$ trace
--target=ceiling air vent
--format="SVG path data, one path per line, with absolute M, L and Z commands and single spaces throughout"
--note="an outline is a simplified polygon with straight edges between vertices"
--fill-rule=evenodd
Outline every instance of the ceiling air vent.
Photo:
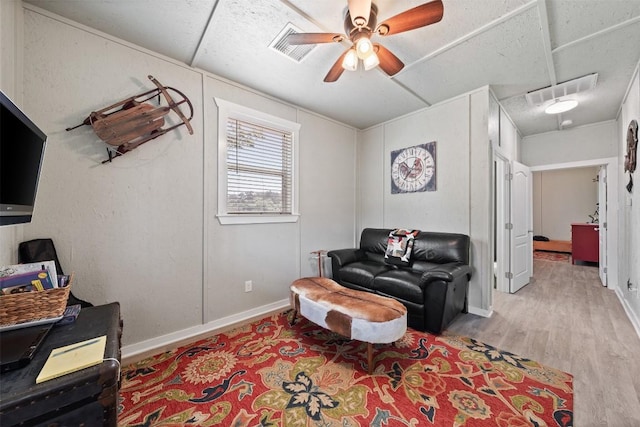
M 597 72 L 589 75 L 561 83 L 557 85 L 548 87 L 530 92 L 525 95 L 528 103 L 531 107 L 540 105 L 556 99 L 582 92 L 595 88 L 598 76 Z
M 286 41 L 287 35 L 302 33 L 302 30 L 294 26 L 290 23 L 288 23 L 272 42 L 269 47 L 281 53 L 287 57 L 299 63 L 317 46 L 315 44 L 305 45 L 289 45 Z

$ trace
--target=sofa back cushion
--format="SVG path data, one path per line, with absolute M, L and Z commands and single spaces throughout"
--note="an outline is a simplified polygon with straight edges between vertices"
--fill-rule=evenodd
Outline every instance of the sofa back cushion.
M 414 245 L 412 258 L 416 261 L 425 261 L 440 264 L 455 262 L 459 262 L 469 265 L 469 260 L 470 240 L 468 235 L 454 233 L 432 232 L 420 232 L 414 242 Z
M 442 264 L 454 262 L 459 262 L 469 265 L 469 258 L 470 240 L 468 235 L 455 233 L 433 232 L 420 231 L 414 241 L 413 252 L 411 258 L 413 262 L 412 268 L 420 270 L 426 270 L 430 268 L 435 264 Z M 387 240 L 392 229 L 365 228 L 362 232 L 360 243 L 360 249 L 365 252 L 368 258 L 377 261 L 384 262 L 384 256 L 387 246 Z
M 367 259 L 378 262 L 385 262 L 384 256 L 386 251 L 388 238 L 391 231 L 390 229 L 382 229 L 366 228 L 361 232 L 360 248 L 366 255 Z

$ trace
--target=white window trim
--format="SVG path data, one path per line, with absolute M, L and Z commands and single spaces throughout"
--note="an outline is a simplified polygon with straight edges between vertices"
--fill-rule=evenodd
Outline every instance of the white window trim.
M 213 97 L 218 109 L 218 212 L 216 216 L 222 225 L 237 224 L 282 223 L 288 223 L 297 222 L 299 217 L 298 176 L 298 147 L 300 124 L 218 98 Z M 227 147 L 226 122 L 229 117 L 235 118 L 292 132 L 292 156 L 293 162 L 292 175 L 291 204 L 292 214 L 227 214 Z

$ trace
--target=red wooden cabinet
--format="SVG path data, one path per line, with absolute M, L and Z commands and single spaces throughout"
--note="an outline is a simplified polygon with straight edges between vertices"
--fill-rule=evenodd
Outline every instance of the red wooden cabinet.
M 572 263 L 578 260 L 582 261 L 599 262 L 599 224 L 587 223 L 572 223 Z

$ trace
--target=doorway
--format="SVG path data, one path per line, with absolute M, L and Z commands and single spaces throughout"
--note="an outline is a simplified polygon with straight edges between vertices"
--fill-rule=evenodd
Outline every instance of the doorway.
M 591 222 L 595 219 L 599 224 L 599 273 L 603 286 L 615 286 L 618 279 L 617 256 L 616 252 L 618 236 L 618 220 L 616 214 L 618 208 L 617 175 L 617 158 L 605 158 L 591 160 L 548 165 L 534 166 L 530 168 L 532 172 L 558 171 L 581 168 L 592 168 L 593 173 L 590 177 L 595 183 L 597 194 L 595 199 L 598 204 L 593 203 L 590 209 L 585 207 L 582 214 L 584 219 L 580 222 Z M 570 241 L 570 232 L 567 237 Z
M 605 158 L 591 160 L 557 164 L 535 166 L 528 169 L 532 172 L 545 171 L 594 166 L 600 167 L 602 182 L 598 184 L 600 189 L 607 195 L 603 206 L 599 206 L 599 214 L 606 219 L 600 223 L 604 226 L 604 232 L 599 235 L 604 242 L 601 248 L 604 252 L 601 256 L 603 262 L 599 271 L 604 285 L 611 287 L 618 283 L 618 271 L 615 261 L 617 257 L 616 251 L 618 238 L 618 220 L 615 214 L 610 214 L 618 211 L 617 175 L 617 158 Z M 508 293 L 512 289 L 510 275 L 510 268 L 515 252 L 509 230 L 510 206 L 513 194 L 512 187 L 505 182 L 512 173 L 512 163 L 498 152 L 494 152 L 494 242 L 494 275 L 495 281 L 494 288 L 499 291 Z M 531 262 L 530 276 L 533 275 L 532 257 L 533 253 L 531 240 L 533 232 L 528 235 L 529 248 L 528 252 Z M 528 203 L 533 203 L 533 195 L 529 191 L 528 196 Z M 533 231 L 532 222 L 529 230 Z
M 509 160 L 496 150 L 494 156 L 494 243 L 494 286 L 497 291 L 514 293 L 529 283 L 532 276 L 533 262 L 532 258 L 531 187 L 531 174 L 528 167 L 518 162 Z

